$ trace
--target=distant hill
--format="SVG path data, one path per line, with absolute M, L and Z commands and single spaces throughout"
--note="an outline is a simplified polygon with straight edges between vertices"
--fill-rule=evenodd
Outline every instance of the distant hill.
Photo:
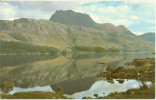
M 155 33 L 153 32 L 148 32 L 150 33 L 146 33 L 142 35 L 140 35 L 138 36 L 148 41 L 155 42 Z

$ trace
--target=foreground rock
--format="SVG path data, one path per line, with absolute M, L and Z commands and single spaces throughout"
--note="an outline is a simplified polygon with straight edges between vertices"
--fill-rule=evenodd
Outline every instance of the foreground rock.
M 99 77 L 105 77 L 109 80 L 114 79 L 135 79 L 139 80 L 137 79 L 144 81 L 150 81 L 154 82 L 155 80 L 155 59 L 151 58 L 146 58 L 148 59 L 136 59 L 132 62 L 125 63 L 128 65 L 132 65 L 136 66 L 132 68 L 127 68 L 121 67 L 115 68 L 112 66 L 107 67 L 107 71 L 106 72 L 102 72 L 96 75 Z M 122 83 L 122 80 L 120 80 L 118 81 Z

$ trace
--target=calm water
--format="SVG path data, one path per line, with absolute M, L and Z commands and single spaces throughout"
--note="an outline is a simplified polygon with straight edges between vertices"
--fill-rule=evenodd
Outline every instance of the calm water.
M 100 78 L 96 77 L 97 73 L 101 72 L 102 71 L 106 71 L 106 68 L 111 65 L 115 67 L 123 66 L 124 67 L 132 67 L 134 66 L 129 66 L 123 65 L 127 62 L 135 60 L 133 59 L 146 58 L 154 58 L 154 54 L 140 53 L 111 53 L 109 54 L 90 54 L 82 55 L 78 54 L 62 56 L 52 55 L 22 55 L 24 56 L 14 55 L 0 56 L 0 81 L 6 80 L 14 84 L 14 89 L 9 93 L 12 94 L 17 92 L 28 91 L 48 91 L 55 92 L 57 88 L 57 87 L 61 86 L 63 88 L 65 96 L 73 98 L 80 98 L 88 96 L 94 98 L 94 94 L 98 94 L 100 96 L 105 96 L 112 92 L 119 91 L 119 92 L 123 92 L 127 90 L 132 88 L 136 88 L 140 87 L 141 83 L 139 81 L 135 80 L 127 80 L 125 79 L 124 83 L 120 83 L 116 80 L 114 78 L 113 83 L 111 83 L 104 78 Z M 97 64 L 97 62 L 107 63 L 105 65 L 101 64 Z M 146 84 L 150 85 L 151 83 L 150 82 L 146 82 Z

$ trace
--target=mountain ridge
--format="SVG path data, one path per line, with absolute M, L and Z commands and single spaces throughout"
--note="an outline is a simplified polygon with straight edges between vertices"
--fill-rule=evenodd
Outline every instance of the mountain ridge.
M 0 40 L 4 41 L 23 42 L 29 44 L 37 45 L 38 46 L 53 47 L 59 50 L 63 51 L 63 50 L 71 52 L 72 51 L 72 47 L 78 46 L 79 47 L 98 48 L 102 48 L 106 50 L 113 49 L 118 49 L 124 51 L 153 51 L 154 49 L 154 44 L 151 42 L 142 39 L 132 34 L 129 30 L 125 30 L 126 27 L 122 26 L 116 26 L 119 27 L 115 30 L 107 29 L 100 29 L 87 27 L 83 26 L 71 25 L 62 24 L 57 22 L 55 22 L 48 20 L 39 20 L 24 18 L 20 18 L 22 19 L 17 19 L 12 21 L 2 20 L 0 20 Z M 108 28 L 109 26 L 111 24 L 108 24 Z M 118 31 L 118 28 L 122 28 L 120 29 Z
M 85 14 L 77 12 L 70 10 L 64 10 L 66 11 L 61 10 L 57 10 L 54 14 L 53 13 L 49 20 L 55 22 L 68 25 L 72 25 L 81 26 L 93 28 L 103 30 L 109 30 L 114 31 L 121 32 L 123 31 L 133 35 L 133 33 L 131 32 L 123 25 L 116 26 L 110 23 L 105 23 L 101 24 L 97 23 L 87 14 Z

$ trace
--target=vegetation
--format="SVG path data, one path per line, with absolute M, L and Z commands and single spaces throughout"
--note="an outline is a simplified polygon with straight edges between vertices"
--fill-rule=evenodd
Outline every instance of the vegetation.
M 114 52 L 121 52 L 119 51 L 121 50 L 117 49 L 113 48 L 115 49 L 110 49 L 107 51 Z
M 142 83 L 142 87 L 141 85 L 140 88 L 136 89 L 130 89 L 125 92 L 121 92 L 121 93 L 116 92 L 112 93 L 105 97 L 101 97 L 98 99 L 154 99 L 155 97 L 155 65 L 155 59 L 153 58 L 148 58 L 146 59 L 134 59 L 134 61 L 132 62 L 127 62 L 126 65 L 135 65 L 135 67 L 131 68 L 127 68 L 121 67 L 115 68 L 112 66 L 107 67 L 107 70 L 108 71 L 97 74 L 98 77 L 106 77 L 106 78 L 110 83 L 114 83 L 113 79 L 118 79 L 119 83 L 124 83 L 124 79 L 136 79 Z M 153 82 L 151 86 L 149 87 L 143 82 L 145 81 L 149 81 Z
M 102 72 L 96 75 L 99 77 L 107 77 L 108 80 L 112 80 L 113 78 L 118 79 L 118 78 L 123 79 L 137 79 L 147 81 L 153 81 L 154 83 L 155 79 L 155 59 L 150 58 L 152 59 L 146 58 L 148 59 L 136 59 L 132 62 L 126 63 L 127 64 L 135 65 L 135 67 L 131 68 L 127 68 L 121 67 L 115 68 L 112 66 L 107 67 L 107 72 Z
M 72 49 L 75 51 L 88 52 L 93 52 L 102 53 L 108 51 L 104 49 L 105 48 L 99 47 L 88 47 L 80 46 L 76 46 Z
M 131 89 L 130 89 L 125 92 L 116 92 L 118 91 L 110 93 L 108 96 L 102 97 L 98 97 L 95 99 L 154 99 L 155 97 L 155 84 L 154 83 L 149 86 L 148 86 L 143 82 L 142 81 L 142 86 L 139 87 L 141 88 Z M 84 97 L 81 99 L 92 99 L 94 98 L 88 97 Z
M 118 91 L 109 94 L 108 96 L 102 97 L 98 97 L 95 99 L 154 99 L 155 97 L 155 86 L 153 83 L 149 88 L 146 84 L 142 84 L 144 85 L 139 88 L 135 89 L 130 89 L 125 92 L 116 92 Z M 94 99 L 90 97 L 89 97 L 85 97 L 82 99 Z
M 13 42 L 4 41 L 0 41 L 0 45 L 1 49 L 0 47 L 0 53 L 5 54 L 11 54 L 16 53 L 14 54 L 25 53 L 57 53 L 58 51 L 56 48 L 52 47 L 38 46 L 30 44 L 19 42 L 15 42 L 11 41 Z
M 43 54 L 37 55 L 39 54 L 35 55 L 37 54 L 33 55 L 14 55 L 16 56 L 10 55 L 1 55 L 0 58 L 0 68 L 5 67 L 6 68 L 8 66 L 17 66 L 26 64 L 31 63 L 43 61 L 50 59 L 51 59 L 51 60 L 56 58 L 59 56 L 56 54 Z M 1 73 L 2 75 L 2 72 Z
M 155 85 L 154 84 L 149 87 L 149 88 L 144 84 L 143 86 L 137 89 L 130 89 L 125 92 L 119 92 L 121 93 L 116 92 L 112 93 L 105 97 L 100 97 L 97 99 L 154 99 L 155 97 Z M 142 87 L 146 87 L 147 88 L 142 88 Z
M 64 97 L 63 94 L 63 89 L 60 87 L 58 87 L 56 93 L 50 92 L 36 91 L 21 92 L 14 93 L 13 95 L 6 94 L 2 93 L 1 96 L 2 99 L 66 99 L 65 95 Z M 6 86 L 6 83 L 5 84 Z M 8 83 L 7 84 L 8 86 Z
M 12 90 L 13 90 L 13 84 L 12 84 L 8 82 L 4 81 L 0 83 L 0 88 L 1 92 L 6 93 L 7 93 Z
M 4 99 L 64 99 L 67 98 L 62 95 L 60 95 L 56 93 L 50 92 L 36 91 L 30 91 L 28 92 L 18 92 L 12 95 L 4 94 L 1 95 L 1 98 Z
M 74 50 L 72 51 L 79 52 L 92 52 L 101 53 L 114 52 L 120 52 L 120 50 L 118 49 L 109 49 L 107 50 L 101 47 L 92 47 L 80 46 L 76 46 L 72 48 Z
M 61 96 L 63 96 L 64 92 L 62 88 L 63 87 L 58 87 L 56 93 L 57 94 Z

